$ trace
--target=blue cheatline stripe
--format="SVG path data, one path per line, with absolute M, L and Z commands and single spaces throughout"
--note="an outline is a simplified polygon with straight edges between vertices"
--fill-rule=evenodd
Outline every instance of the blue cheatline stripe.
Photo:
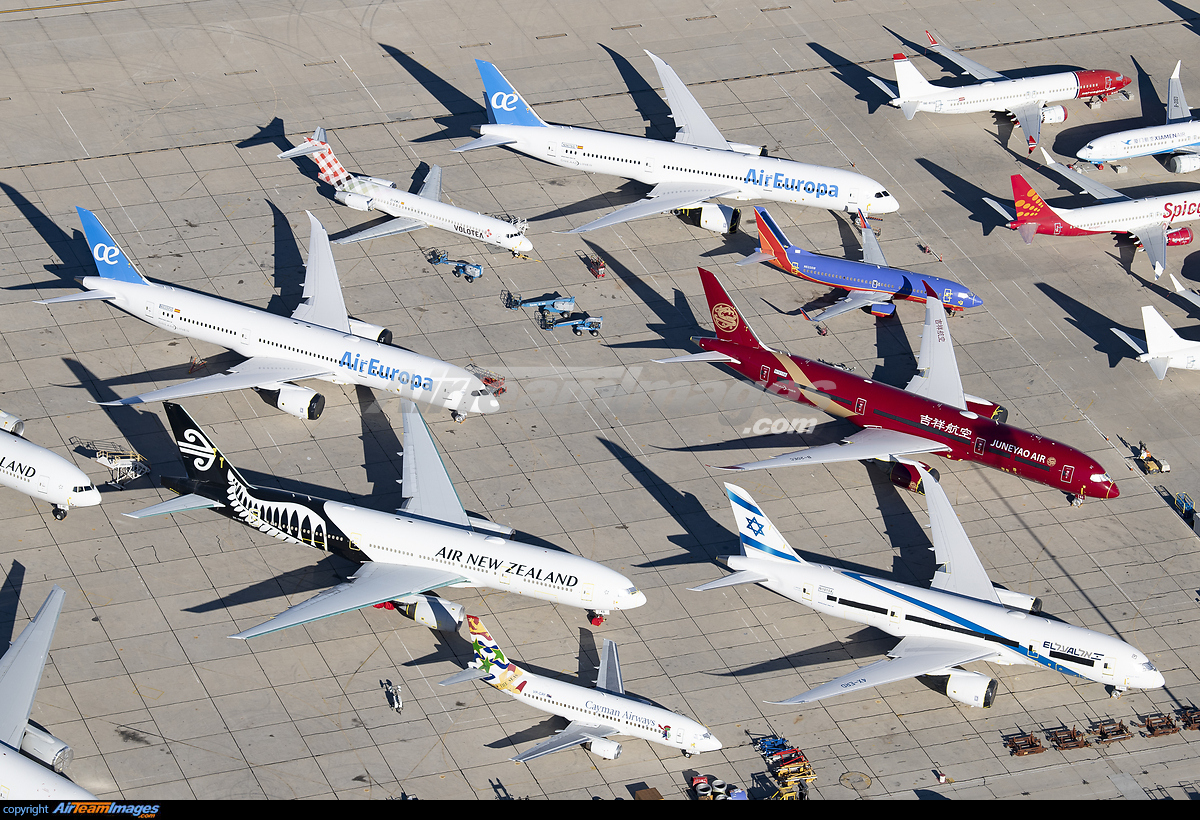
M 769 546 L 748 536 L 743 533 L 740 537 L 743 547 L 743 549 L 748 546 L 753 548 L 784 559 L 795 562 L 800 562 L 799 558 L 793 554 L 784 553 Z
M 1007 637 L 938 607 L 930 605 L 911 597 L 887 588 L 877 583 L 872 579 L 858 573 L 843 571 L 843 574 L 878 590 L 912 604 L 919 608 L 938 615 L 959 625 L 977 632 L 1001 638 Z M 1080 677 L 1085 677 L 1077 672 L 1054 662 L 1048 658 L 1030 650 L 1031 649 L 1019 643 L 1016 647 L 1006 647 L 1040 664 L 1065 674 Z
M 732 491 L 727 489 L 727 495 L 732 502 L 750 511 L 756 515 L 765 517 L 761 510 L 759 509 L 751 503 L 734 494 Z

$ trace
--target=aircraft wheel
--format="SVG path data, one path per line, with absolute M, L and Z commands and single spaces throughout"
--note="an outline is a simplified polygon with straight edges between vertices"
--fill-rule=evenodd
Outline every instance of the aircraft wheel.
M 594 611 L 589 611 L 587 614 L 588 619 L 593 626 L 601 626 L 605 620 L 604 616 Z
M 63 520 L 67 515 L 68 510 L 58 507 L 54 507 L 53 514 L 56 520 Z

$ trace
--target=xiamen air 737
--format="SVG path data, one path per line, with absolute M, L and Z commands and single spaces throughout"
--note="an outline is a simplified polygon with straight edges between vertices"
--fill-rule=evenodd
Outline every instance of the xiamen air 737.
M 946 694 L 953 700 L 973 707 L 991 707 L 999 684 L 987 676 L 960 667 L 979 660 L 1004 665 L 1040 666 L 1111 687 L 1115 697 L 1129 688 L 1152 689 L 1164 686 L 1164 678 L 1143 653 L 1118 638 L 1040 616 L 1040 600 L 992 584 L 941 486 L 921 465 L 915 463 L 928 505 L 936 567 L 931 587 L 926 589 L 806 561 L 794 551 L 751 496 L 738 486 L 725 484 L 739 532 L 741 554 L 723 557 L 733 574 L 695 588 L 695 592 L 753 582 L 820 613 L 874 627 L 902 639 L 884 658 L 778 704 L 799 704 L 920 676 L 947 677 Z
M 454 150 L 460 152 L 499 145 L 558 166 L 631 179 L 654 186 L 646 198 L 568 232 L 579 233 L 673 210 L 700 208 L 700 226 L 724 234 L 736 229 L 738 212 L 707 200 L 722 198 L 737 200 L 767 200 L 852 212 L 862 209 L 873 215 L 897 211 L 898 202 L 880 183 L 856 172 L 762 156 L 761 147 L 727 142 L 671 67 L 647 51 L 658 70 L 678 132 L 672 142 L 545 123 L 491 62 L 475 60 L 484 85 L 489 123 L 479 127 L 480 137 Z
M 230 637 L 246 639 L 365 607 L 398 608 L 409 617 L 434 629 L 454 631 L 463 622 L 463 606 L 426 593 L 447 588 L 482 587 L 589 610 L 593 625 L 599 625 L 608 611 L 640 607 L 647 599 L 624 575 L 580 556 L 512 541 L 513 530 L 465 512 L 420 413 L 412 403 L 403 401 L 403 507 L 395 513 L 249 484 L 180 405 L 165 403 L 168 419 L 188 477 L 161 479 L 178 497 L 127 516 L 137 519 L 209 509 L 285 542 L 307 545 L 362 565 L 349 581 L 320 593 L 263 623 Z
M 441 201 L 442 170 L 440 166 L 432 166 L 419 191 L 415 194 L 400 190 L 391 180 L 352 174 L 346 171 L 326 141 L 326 131 L 318 127 L 301 145 L 277 155 L 283 160 L 312 154 L 318 168 L 318 178 L 335 189 L 335 199 L 355 210 L 380 212 L 393 217 L 381 224 L 361 229 L 348 236 L 335 240 L 332 244 L 344 244 L 413 231 L 427 226 L 441 229 L 509 250 L 515 256 L 523 256 L 532 251 L 532 244 L 525 236 L 525 224 L 473 212 Z
M 516 762 L 526 762 L 554 752 L 582 745 L 603 759 L 614 760 L 622 753 L 621 744 L 609 739 L 611 735 L 626 735 L 682 750 L 685 755 L 720 749 L 722 744 L 706 727 L 691 719 L 625 693 L 616 644 L 605 638 L 595 689 L 591 689 L 524 670 L 507 657 L 477 617 L 467 616 L 475 656 L 467 669 L 439 682 L 443 687 L 478 679 L 536 709 L 566 718 L 571 721 L 565 729 L 512 758 Z
M 316 378 L 336 384 L 358 384 L 386 391 L 428 406 L 449 409 L 456 420 L 462 421 L 468 413 L 495 413 L 500 405 L 491 389 L 466 369 L 391 345 L 391 331 L 348 316 L 326 231 L 311 213 L 309 253 L 301 303 L 290 317 L 150 281 L 141 275 L 92 212 L 78 208 L 87 241 L 100 276 L 85 276 L 80 282 L 87 291 L 38 302 L 48 305 L 101 299 L 161 329 L 226 347 L 248 358 L 224 372 L 103 404 L 122 405 L 169 400 L 249 388 L 276 394 L 274 406 L 300 419 L 316 420 L 324 409 L 325 399 L 319 392 L 294 382 Z

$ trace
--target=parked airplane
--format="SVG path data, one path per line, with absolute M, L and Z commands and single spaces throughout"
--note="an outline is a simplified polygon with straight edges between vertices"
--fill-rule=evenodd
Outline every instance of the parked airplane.
M 1077 153 L 1077 158 L 1102 167 L 1103 163 L 1151 155 L 1171 154 L 1165 164 L 1171 173 L 1185 173 L 1200 169 L 1200 122 L 1193 120 L 1180 81 L 1181 60 L 1176 66 L 1168 84 L 1168 104 L 1165 124 L 1117 132 L 1093 140 Z
M 863 237 L 863 262 L 812 253 L 790 243 L 764 208 L 756 207 L 755 212 L 760 245 L 756 252 L 736 264 L 740 266 L 766 261 L 786 272 L 815 283 L 850 291 L 848 295 L 831 306 L 811 315 L 804 313 L 805 318 L 817 322 L 863 307 L 876 317 L 892 316 L 895 311 L 895 298 L 926 302 L 925 281 L 932 287 L 948 310 L 957 311 L 981 305 L 983 301 L 962 284 L 936 277 L 919 277 L 907 271 L 888 267 L 879 243 L 864 214 L 860 211 L 858 215 Z
M 932 289 L 927 289 L 926 313 L 917 373 L 903 389 L 888 386 L 824 363 L 772 350 L 758 339 L 713 273 L 699 269 L 717 337 L 692 337 L 704 352 L 659 360 L 663 362 L 722 362 L 774 395 L 812 406 L 865 428 L 841 441 L 724 469 L 743 470 L 877 459 L 891 464 L 890 479 L 899 486 L 916 490 L 917 478 L 899 457 L 920 453 L 934 453 L 950 459 L 970 461 L 1017 475 L 1065 492 L 1076 505 L 1088 496 L 1113 499 L 1120 494 L 1117 485 L 1095 460 L 1067 445 L 1003 423 L 1008 413 L 1003 407 L 963 392 L 945 312 Z
M 392 219 L 377 226 L 365 228 L 331 243 L 344 244 L 413 231 L 427 226 L 441 229 L 509 250 L 515 256 L 523 256 L 532 251 L 533 245 L 525 236 L 525 224 L 476 213 L 441 201 L 442 168 L 436 165 L 432 166 L 420 190 L 415 194 L 399 190 L 394 182 L 385 179 L 351 174 L 345 170 L 326 141 L 326 131 L 319 127 L 302 145 L 277 155 L 281 159 L 289 159 L 312 154 L 319 170 L 318 179 L 336 188 L 335 199 L 353 209 L 361 211 L 378 211 L 390 215 Z
M 1067 111 L 1063 105 L 1047 106 L 1049 102 L 1096 97 L 1102 100 L 1128 85 L 1132 78 L 1107 70 L 1083 70 L 1016 79 L 1011 79 L 957 53 L 940 43 L 926 30 L 931 50 L 950 60 L 982 82 L 960 87 L 943 87 L 930 84 L 902 53 L 894 54 L 894 62 L 898 89 L 875 77 L 870 79 L 891 97 L 889 104 L 900 109 L 910 121 L 919 110 L 937 113 L 974 113 L 988 111 L 1006 112 L 1025 132 L 1030 153 L 1038 143 L 1041 123 L 1058 123 L 1067 120 Z
M 898 202 L 877 182 L 858 173 L 762 156 L 763 148 L 727 142 L 673 70 L 659 58 L 647 51 L 659 72 L 678 131 L 673 142 L 547 124 L 490 62 L 476 60 L 485 90 L 489 122 L 479 127 L 480 138 L 453 150 L 460 152 L 501 145 L 558 166 L 623 177 L 655 186 L 646 198 L 568 232 L 580 233 L 667 211 L 700 208 L 699 226 L 725 234 L 736 230 L 739 211 L 707 201 L 716 198 L 779 201 L 852 212 L 861 209 L 875 215 L 899 210 Z
M 71 507 L 95 506 L 101 503 L 100 493 L 85 473 L 68 460 L 23 438 L 24 422 L 11 414 L 0 411 L 0 485 L 11 488 L 37 499 L 43 499 L 51 503 L 54 517 L 58 520 L 64 519 Z
M 938 481 L 914 462 L 928 503 L 936 570 L 929 590 L 806 561 L 795 552 L 750 495 L 737 486 L 725 484 L 739 531 L 741 554 L 722 558 L 735 573 L 695 588 L 700 591 L 753 582 L 819 612 L 875 627 L 902 639 L 885 658 L 778 704 L 805 704 L 835 695 L 920 676 L 947 676 L 946 695 L 959 703 L 982 708 L 991 707 L 999 683 L 982 674 L 960 668 L 965 664 L 982 660 L 1002 665 L 1037 665 L 1111 686 L 1115 697 L 1129 688 L 1162 688 L 1165 680 L 1146 656 L 1129 644 L 1114 637 L 1039 616 L 1042 602 L 1034 597 L 996 587 L 991 582 Z
M 529 672 L 517 666 L 500 648 L 477 617 L 467 616 L 475 654 L 467 669 L 440 682 L 443 687 L 478 679 L 537 709 L 569 719 L 570 723 L 565 729 L 511 759 L 518 762 L 526 762 L 554 752 L 583 745 L 603 759 L 614 760 L 622 753 L 621 744 L 607 738 L 613 735 L 628 735 L 682 750 L 685 755 L 720 749 L 722 744 L 707 728 L 695 721 L 644 700 L 625 694 L 616 644 L 605 638 L 595 688 L 591 689 Z
M 1117 328 L 1110 329 L 1139 354 L 1136 360 L 1149 364 L 1158 379 L 1163 381 L 1169 368 L 1192 370 L 1200 369 L 1200 343 L 1184 339 L 1171 327 L 1156 309 L 1150 306 L 1142 306 L 1142 313 L 1146 339 L 1140 341 Z M 1177 292 L 1183 292 L 1182 286 L 1175 280 Z
M 1027 245 L 1031 243 L 1035 235 L 1075 236 L 1107 233 L 1125 234 L 1140 242 L 1151 262 L 1155 278 L 1159 278 L 1165 267 L 1167 246 L 1189 245 L 1195 235 L 1190 228 L 1172 228 L 1172 223 L 1192 221 L 1200 217 L 1200 190 L 1135 200 L 1056 162 L 1043 150 L 1048 168 L 1076 184 L 1098 200 L 1099 204 L 1072 209 L 1051 208 L 1020 174 L 1011 176 L 1016 212 L 1015 217 L 990 197 L 984 200 L 1007 220 L 1007 227 L 1018 232 Z
M 456 420 L 462 421 L 468 413 L 493 413 L 500 407 L 490 388 L 466 369 L 390 345 L 392 334 L 388 329 L 348 317 L 326 231 L 311 213 L 309 256 L 301 303 L 289 318 L 214 297 L 151 282 L 140 274 L 91 211 L 77 207 L 99 275 L 81 279 L 86 292 L 39 301 L 41 305 L 105 299 L 130 314 L 159 328 L 223 346 L 249 358 L 224 372 L 101 405 L 125 405 L 167 400 L 248 388 L 277 393 L 274 406 L 300 419 L 317 420 L 326 401 L 321 393 L 293 382 L 306 379 L 319 379 L 337 384 L 359 384 L 384 390 L 427 405 L 449 409 Z
M 397 601 L 406 616 L 437 630 L 456 630 L 463 620 L 463 606 L 424 593 L 449 587 L 482 587 L 586 609 L 593 624 L 599 625 L 608 611 L 640 607 L 647 599 L 624 575 L 576 555 L 510 541 L 513 530 L 465 512 L 421 416 L 411 402 L 403 401 L 403 493 L 408 500 L 400 511 L 392 513 L 249 484 L 180 405 L 164 403 L 188 478 L 162 477 L 162 484 L 180 496 L 127 516 L 137 519 L 209 508 L 283 541 L 314 547 L 363 565 L 348 581 L 295 605 L 274 618 L 230 637 L 246 639 L 358 609 Z
M 95 796 L 63 776 L 62 771 L 73 761 L 73 752 L 67 744 L 29 720 L 36 694 L 65 597 L 65 591 L 55 584 L 38 612 L 0 659 L 0 728 L 0 799 L 33 801 L 50 799 L 93 800 Z

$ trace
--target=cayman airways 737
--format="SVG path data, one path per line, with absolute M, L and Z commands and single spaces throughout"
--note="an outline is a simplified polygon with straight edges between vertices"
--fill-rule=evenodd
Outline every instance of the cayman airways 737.
M 724 363 L 768 392 L 807 405 L 865 428 L 841 441 L 724 469 L 746 470 L 855 461 L 878 460 L 890 465 L 890 479 L 899 486 L 915 490 L 918 482 L 911 468 L 898 457 L 931 452 L 949 459 L 969 461 L 1014 474 L 1065 492 L 1076 505 L 1086 497 L 1116 498 L 1120 490 L 1098 462 L 1073 447 L 1006 424 L 1007 410 L 993 403 L 964 393 L 944 308 L 931 288 L 927 290 L 924 326 L 916 374 L 903 389 L 885 385 L 822 362 L 774 351 L 758 339 L 716 277 L 707 270 L 699 269 L 717 337 L 692 337 L 703 352 L 656 361 Z
M 0 412 L 0 485 L 11 488 L 37 499 L 51 502 L 54 518 L 63 520 L 71 507 L 95 506 L 101 503 L 100 493 L 86 474 L 71 462 L 47 449 L 26 440 L 23 436 L 24 422 L 11 414 Z
M 520 701 L 544 712 L 567 718 L 571 722 L 565 729 L 510 759 L 519 762 L 526 762 L 554 752 L 583 745 L 596 755 L 609 760 L 618 758 L 622 750 L 621 744 L 608 739 L 611 735 L 628 735 L 682 750 L 685 755 L 720 749 L 722 744 L 707 728 L 693 720 L 625 693 L 616 644 L 604 639 L 596 687 L 592 689 L 529 672 L 516 665 L 500 648 L 477 617 L 467 616 L 475 656 L 467 669 L 440 682 L 443 687 L 478 679 Z
M 1139 199 L 1133 199 L 1055 161 L 1042 149 L 1048 168 L 1073 183 L 1098 200 L 1098 204 L 1071 209 L 1051 208 L 1019 173 L 1011 176 L 1016 217 L 989 197 L 984 200 L 1007 220 L 1007 227 L 1018 232 L 1026 244 L 1031 244 L 1035 235 L 1076 236 L 1108 233 L 1128 235 L 1144 248 L 1157 280 L 1165 268 L 1167 246 L 1189 245 L 1194 235 L 1191 228 L 1173 228 L 1174 223 L 1192 221 L 1200 217 L 1200 190 Z
M 334 187 L 336 200 L 357 211 L 379 211 L 393 218 L 377 226 L 365 228 L 333 242 L 339 245 L 413 231 L 427 226 L 441 229 L 509 250 L 515 256 L 523 256 L 532 251 L 533 245 L 525 236 L 525 224 L 476 213 L 441 201 L 442 168 L 432 165 L 420 190 L 415 194 L 399 190 L 394 182 L 385 179 L 352 174 L 345 170 L 326 141 L 326 131 L 318 127 L 313 135 L 301 145 L 277 155 L 283 160 L 312 154 L 318 167 L 320 180 Z
M 741 554 L 722 558 L 735 573 L 695 588 L 698 592 L 752 582 L 824 614 L 877 628 L 902 639 L 884 658 L 778 704 L 802 704 L 845 693 L 920 676 L 947 676 L 946 695 L 960 703 L 981 708 L 991 707 L 999 683 L 985 675 L 962 669 L 961 665 L 982 660 L 997 664 L 1041 666 L 1113 687 L 1114 697 L 1131 688 L 1152 689 L 1164 686 L 1164 677 L 1144 655 L 1126 641 L 1037 615 L 1042 608 L 1039 599 L 993 586 L 937 479 L 915 463 L 928 505 L 936 570 L 929 590 L 805 561 L 790 546 L 751 496 L 738 486 L 725 485 L 738 526 Z
M 811 315 L 804 313 L 805 318 L 817 322 L 863 307 L 876 317 L 892 316 L 895 311 L 894 299 L 900 299 L 925 302 L 927 295 L 923 282 L 928 283 L 948 310 L 957 311 L 981 305 L 983 301 L 966 287 L 953 281 L 936 277 L 919 277 L 908 271 L 888 267 L 877 238 L 862 211 L 857 215 L 863 230 L 863 262 L 813 253 L 791 244 L 764 208 L 756 207 L 755 212 L 760 244 L 757 252 L 736 264 L 740 266 L 765 261 L 787 272 L 812 282 L 849 291 L 848 295 L 829 307 Z
M 1183 91 L 1180 75 L 1181 62 L 1179 60 L 1169 80 L 1165 124 L 1117 132 L 1094 139 L 1077 152 L 1077 158 L 1099 166 L 1107 162 L 1151 155 L 1171 154 L 1164 165 L 1173 173 L 1186 173 L 1200 169 L 1200 123 L 1193 119 Z
M 646 52 L 657 67 L 678 132 L 672 142 L 545 123 L 491 62 L 476 60 L 484 87 L 489 123 L 479 127 L 480 138 L 453 150 L 460 152 L 500 145 L 558 166 L 623 177 L 655 186 L 646 198 L 568 232 L 581 233 L 668 211 L 701 208 L 700 226 L 725 234 L 736 229 L 737 217 L 732 209 L 706 201 L 717 198 L 777 201 L 852 212 L 862 209 L 873 215 L 898 211 L 898 202 L 878 182 L 855 172 L 762 156 L 759 147 L 727 142 L 671 67 L 654 55 Z
M 494 413 L 500 406 L 491 389 L 466 369 L 391 345 L 390 330 L 348 317 L 326 230 L 310 212 L 309 254 L 301 302 L 290 317 L 153 282 L 143 278 L 92 212 L 78 207 L 86 238 L 100 275 L 81 279 L 86 292 L 44 300 L 39 304 L 57 304 L 93 300 L 107 300 L 120 309 L 159 328 L 229 348 L 248 358 L 227 371 L 101 405 L 125 405 L 168 400 L 248 388 L 277 393 L 274 406 L 300 419 L 317 420 L 326 401 L 318 391 L 293 383 L 305 379 L 318 379 L 338 384 L 358 384 L 383 390 L 426 405 L 449 409 L 456 420 L 462 421 L 468 413 Z
M 900 109 L 909 121 L 920 111 L 935 113 L 973 113 L 989 111 L 1007 112 L 1025 132 L 1030 153 L 1038 145 L 1041 123 L 1058 123 L 1067 120 L 1067 111 L 1063 105 L 1047 106 L 1049 102 L 1096 97 L 1103 99 L 1128 85 L 1132 78 L 1107 70 L 1084 70 L 1015 79 L 1009 78 L 955 52 L 939 42 L 927 31 L 931 50 L 952 61 L 982 82 L 960 87 L 943 87 L 930 84 L 902 53 L 893 55 L 898 89 L 873 76 L 872 81 L 891 97 L 889 104 Z
M 166 402 L 165 408 L 188 478 L 162 478 L 163 485 L 180 496 L 127 516 L 137 519 L 209 508 L 285 542 L 307 545 L 361 564 L 351 580 L 303 601 L 270 620 L 230 637 L 246 639 L 365 607 L 396 605 L 409 617 L 437 630 L 456 630 L 463 620 L 463 606 L 425 593 L 445 588 L 482 587 L 586 609 L 596 626 L 610 610 L 640 607 L 647 599 L 625 576 L 590 560 L 572 554 L 510 541 L 513 530 L 465 512 L 422 418 L 412 402 L 403 401 L 403 494 L 407 500 L 396 514 L 248 483 L 181 406 Z

